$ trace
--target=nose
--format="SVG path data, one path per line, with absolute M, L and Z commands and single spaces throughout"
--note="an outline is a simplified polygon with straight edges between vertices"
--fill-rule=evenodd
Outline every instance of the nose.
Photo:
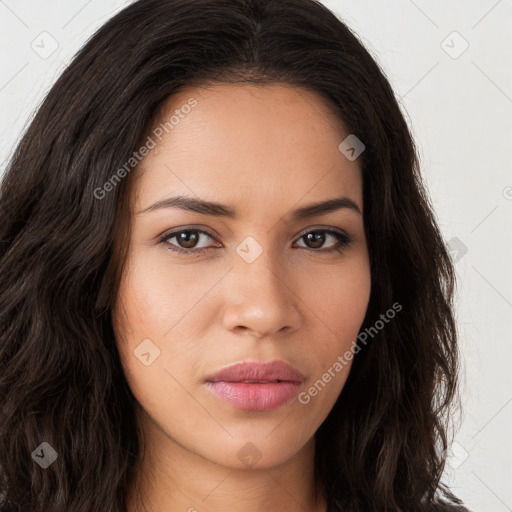
M 233 268 L 228 277 L 228 285 L 226 289 L 226 306 L 223 319 L 224 328 L 230 331 L 246 332 L 255 337 L 271 336 L 281 331 L 291 332 L 299 328 L 302 317 L 300 310 L 301 300 L 295 292 L 293 278 L 289 268 L 285 268 L 282 261 L 268 250 L 264 250 L 255 261 L 248 263 L 242 258 L 236 257 Z

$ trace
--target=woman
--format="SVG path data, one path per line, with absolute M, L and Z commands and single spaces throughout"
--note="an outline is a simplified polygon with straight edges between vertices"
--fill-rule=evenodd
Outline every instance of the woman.
M 139 0 L 119 13 L 93 36 L 54 85 L 20 143 L 2 181 L 0 208 L 0 363 L 0 450 L 2 511 L 190 511 L 257 510 L 335 512 L 466 510 L 441 481 L 448 445 L 449 414 L 457 397 L 457 339 L 452 306 L 454 271 L 421 180 L 414 144 L 387 79 L 357 38 L 328 9 L 313 0 Z

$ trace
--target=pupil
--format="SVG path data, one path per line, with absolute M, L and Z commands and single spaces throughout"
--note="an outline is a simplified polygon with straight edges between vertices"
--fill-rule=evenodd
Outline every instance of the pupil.
M 197 234 L 192 232 L 184 232 L 180 234 L 179 242 L 180 240 L 180 245 L 183 245 L 183 247 L 188 248 L 193 248 L 193 247 L 197 241 Z M 184 242 L 184 245 L 181 243 Z
M 308 242 L 313 242 L 313 248 L 318 248 L 322 246 L 324 242 L 325 234 L 324 234 L 320 232 L 311 232 L 307 234 L 307 238 Z M 312 237 L 317 237 L 316 240 L 311 240 Z

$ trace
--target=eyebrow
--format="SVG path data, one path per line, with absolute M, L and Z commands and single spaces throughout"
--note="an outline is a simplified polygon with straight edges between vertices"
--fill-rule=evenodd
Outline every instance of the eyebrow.
M 237 214 L 233 208 L 216 202 L 212 202 L 190 197 L 182 196 L 177 196 L 163 199 L 137 212 L 139 214 L 166 208 L 176 208 L 187 211 L 192 211 L 201 214 L 231 218 L 236 218 Z M 316 203 L 312 203 L 294 210 L 289 216 L 291 220 L 295 221 L 314 216 L 330 213 L 344 208 L 352 210 L 362 215 L 360 208 L 354 201 L 347 197 L 343 196 Z

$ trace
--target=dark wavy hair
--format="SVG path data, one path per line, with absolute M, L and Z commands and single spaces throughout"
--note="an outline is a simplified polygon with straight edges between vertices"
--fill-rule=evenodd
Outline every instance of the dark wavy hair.
M 315 0 L 138 0 L 114 16 L 89 39 L 46 96 L 11 157 L 0 187 L 0 490 L 2 511 L 60 512 L 125 511 L 126 495 L 142 450 L 136 417 L 137 403 L 125 379 L 115 341 L 111 315 L 125 263 L 130 234 L 129 191 L 136 169 L 100 200 L 95 194 L 135 152 L 153 125 L 162 102 L 182 87 L 218 83 L 284 83 L 313 91 L 328 101 L 350 131 L 367 146 L 359 158 L 363 176 L 364 224 L 370 254 L 372 290 L 363 328 L 369 327 L 396 301 L 404 309 L 355 356 L 348 380 L 330 414 L 316 432 L 315 474 L 324 484 L 330 505 L 346 512 L 466 510 L 441 480 L 451 436 L 452 414 L 460 405 L 457 383 L 459 360 L 453 298 L 455 285 L 454 270 L 420 174 L 419 158 L 411 134 L 386 76 L 356 36 L 332 12 Z M 36 451 L 44 441 L 56 450 L 58 457 L 46 470 L 35 462 Z

